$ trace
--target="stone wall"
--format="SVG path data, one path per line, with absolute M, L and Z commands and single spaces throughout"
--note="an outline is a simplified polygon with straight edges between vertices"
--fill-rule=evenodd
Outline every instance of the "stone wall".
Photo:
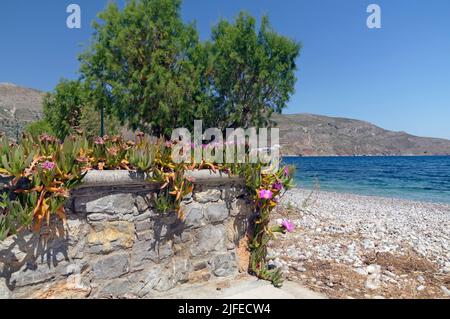
M 40 234 L 25 232 L 7 239 L 0 243 L 0 298 L 149 298 L 185 283 L 206 281 L 216 277 L 234 276 L 240 271 L 246 271 L 248 264 L 245 236 L 252 213 L 252 204 L 246 198 L 244 180 L 206 171 L 197 171 L 188 173 L 194 180 L 195 187 L 193 193 L 184 199 L 182 204 L 185 214 L 184 221 L 178 219 L 175 212 L 162 214 L 155 210 L 154 200 L 158 197 L 160 185 L 144 182 L 145 176 L 122 171 L 89 172 L 82 186 L 73 191 L 67 203 L 67 221 L 65 225 L 55 222 L 54 229 L 42 228 Z

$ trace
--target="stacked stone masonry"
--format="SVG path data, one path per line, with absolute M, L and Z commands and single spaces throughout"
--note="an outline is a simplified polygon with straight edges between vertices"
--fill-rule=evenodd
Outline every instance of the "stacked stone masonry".
M 81 187 L 73 191 L 66 205 L 67 220 L 64 226 L 61 222 L 52 223 L 53 229 L 43 227 L 39 233 L 23 232 L 0 242 L 0 298 L 149 298 L 186 283 L 207 281 L 217 277 L 231 277 L 247 269 L 248 259 L 246 252 L 246 234 L 253 214 L 251 202 L 246 195 L 243 180 L 206 171 L 191 172 L 195 185 L 193 193 L 184 198 L 182 205 L 186 217 L 181 221 L 175 212 L 162 214 L 155 209 L 155 202 L 161 185 L 144 182 L 145 177 L 127 172 L 112 172 L 91 172 Z

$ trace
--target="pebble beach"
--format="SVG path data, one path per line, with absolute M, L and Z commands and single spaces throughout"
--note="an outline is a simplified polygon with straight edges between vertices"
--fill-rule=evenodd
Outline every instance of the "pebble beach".
M 297 281 L 312 289 L 336 298 L 450 298 L 450 204 L 444 204 L 412 201 L 393 198 L 386 198 L 320 191 L 294 189 L 287 192 L 280 201 L 280 208 L 273 220 L 274 224 L 287 217 L 295 223 L 296 227 L 294 232 L 280 237 L 274 241 L 269 249 L 270 264 L 283 269 L 288 280 Z

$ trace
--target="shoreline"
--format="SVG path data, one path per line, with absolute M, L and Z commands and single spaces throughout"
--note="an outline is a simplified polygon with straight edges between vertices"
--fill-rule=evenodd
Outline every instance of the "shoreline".
M 316 154 L 318 155 L 281 155 L 282 158 L 342 158 L 347 157 L 354 158 L 375 157 L 450 157 L 450 154 L 414 154 L 392 155 L 384 155 L 380 154 L 374 155 L 320 155 Z
M 319 187 L 318 189 L 313 188 L 307 187 L 295 187 L 290 191 L 305 191 L 311 193 L 321 193 L 319 192 L 338 195 L 345 195 L 361 197 L 362 199 L 365 198 L 384 200 L 389 200 L 406 202 L 410 202 L 418 204 L 422 203 L 423 204 L 432 204 L 439 205 L 450 206 L 450 202 L 438 201 L 430 199 L 430 200 L 415 199 L 397 196 L 390 197 L 381 195 L 365 194 L 352 193 L 347 191 L 331 190 L 324 190 Z
M 281 218 L 290 218 L 297 227 L 294 233 L 283 236 L 272 243 L 269 252 L 269 257 L 274 265 L 283 269 L 289 280 L 296 281 L 312 289 L 336 298 L 450 298 L 450 204 L 434 203 L 392 198 L 300 189 L 294 189 L 287 192 L 280 201 L 281 206 L 273 220 L 278 223 Z
M 431 154 L 425 155 L 427 154 L 416 155 L 412 154 L 408 155 L 383 155 L 380 154 L 376 155 L 281 155 L 282 158 L 343 158 L 347 157 L 354 158 L 375 157 L 450 157 L 450 154 Z

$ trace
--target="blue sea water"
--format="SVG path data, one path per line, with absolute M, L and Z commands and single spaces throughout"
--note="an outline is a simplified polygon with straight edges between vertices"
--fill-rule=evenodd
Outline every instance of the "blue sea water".
M 311 189 L 317 186 L 322 190 L 367 195 L 408 199 L 422 201 L 450 203 L 450 156 L 404 157 L 287 157 L 283 158 L 284 163 L 297 167 L 295 176 L 296 186 Z

